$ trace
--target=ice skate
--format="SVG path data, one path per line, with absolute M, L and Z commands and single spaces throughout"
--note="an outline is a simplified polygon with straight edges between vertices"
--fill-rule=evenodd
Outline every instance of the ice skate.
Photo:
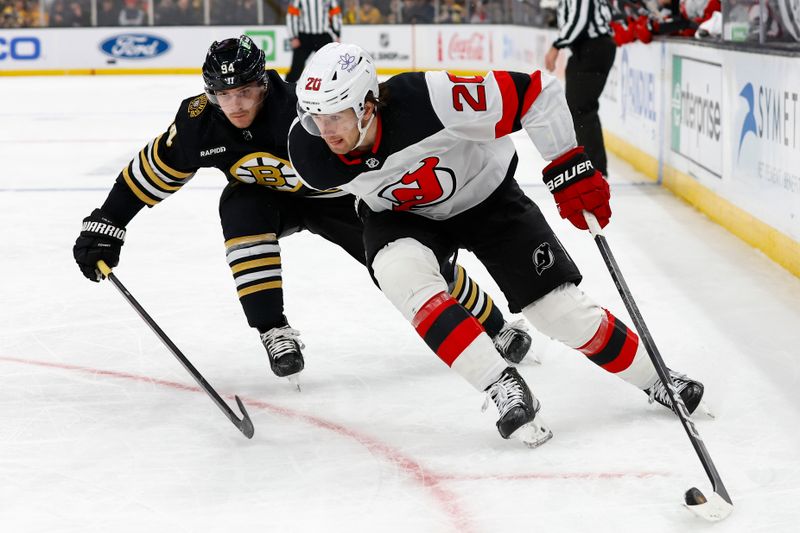
M 483 406 L 483 410 L 487 409 L 490 399 L 494 401 L 500 415 L 496 425 L 501 436 L 505 439 L 514 438 L 533 448 L 540 446 L 553 437 L 552 432 L 537 414 L 540 409 L 540 402 L 533 395 L 525 382 L 515 368 L 508 367 L 503 372 L 498 380 L 486 389 L 487 397 Z
M 518 364 L 528 355 L 532 341 L 531 337 L 526 330 L 525 323 L 523 320 L 518 320 L 512 323 L 505 322 L 502 328 L 494 338 L 492 339 L 497 350 L 505 360 L 511 363 Z M 531 353 L 528 360 L 540 365 L 540 361 Z
M 704 412 L 713 418 L 713 416 L 706 406 L 701 403 L 704 392 L 704 388 L 703 384 L 673 370 L 669 370 L 669 374 L 677 392 L 681 397 L 690 415 L 701 405 Z M 654 385 L 644 391 L 648 394 L 650 403 L 656 402 L 672 410 L 672 403 L 670 399 L 666 388 L 659 378 Z
M 261 340 L 267 351 L 271 368 L 274 374 L 279 377 L 287 377 L 292 384 L 300 390 L 298 374 L 304 367 L 304 360 L 301 349 L 306 348 L 299 338 L 300 332 L 286 325 L 273 328 L 261 334 Z

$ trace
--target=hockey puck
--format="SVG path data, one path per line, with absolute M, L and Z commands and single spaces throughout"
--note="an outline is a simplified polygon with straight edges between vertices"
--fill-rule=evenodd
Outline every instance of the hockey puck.
M 684 498 L 686 505 L 691 506 L 703 504 L 707 502 L 706 498 L 700 490 L 695 487 L 693 487 L 686 491 Z

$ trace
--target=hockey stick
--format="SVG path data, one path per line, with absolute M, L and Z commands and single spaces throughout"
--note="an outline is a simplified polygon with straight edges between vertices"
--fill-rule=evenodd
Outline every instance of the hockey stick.
M 182 365 L 191 375 L 197 383 L 210 397 L 236 427 L 249 439 L 254 435 L 254 427 L 243 403 L 238 396 L 233 396 L 243 416 L 241 420 L 237 415 L 225 402 L 199 372 L 162 330 L 118 279 L 105 262 L 101 260 L 97 264 L 97 268 L 103 276 L 109 279 L 139 315 L 179 361 Z
M 595 215 L 584 210 L 584 217 L 620 295 L 631 317 L 659 377 L 666 388 L 675 412 L 680 420 L 711 482 L 714 493 L 707 497 L 695 486 L 686 491 L 684 498 L 686 506 L 700 517 L 710 521 L 721 521 L 733 511 L 732 501 L 697 430 L 683 401 L 673 383 L 666 366 L 650 334 L 638 308 L 618 266 Z

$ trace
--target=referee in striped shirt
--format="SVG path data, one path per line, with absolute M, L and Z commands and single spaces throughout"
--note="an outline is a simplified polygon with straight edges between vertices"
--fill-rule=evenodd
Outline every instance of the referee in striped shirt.
M 545 68 L 550 71 L 554 70 L 557 57 L 560 49 L 569 48 L 572 54 L 567 63 L 565 77 L 566 98 L 573 118 L 578 143 L 584 146 L 587 154 L 595 166 L 603 175 L 607 177 L 607 160 L 599 114 L 599 99 L 614 61 L 616 46 L 612 38 L 609 24 L 611 17 L 611 10 L 606 0 L 558 0 L 557 20 L 559 29 L 558 36 L 545 57 Z
M 286 77 L 286 81 L 294 83 L 298 80 L 311 53 L 317 51 L 325 45 L 335 40 L 339 41 L 342 23 L 342 11 L 338 0 L 291 0 L 288 7 L 286 21 L 291 45 L 294 51 L 290 70 Z

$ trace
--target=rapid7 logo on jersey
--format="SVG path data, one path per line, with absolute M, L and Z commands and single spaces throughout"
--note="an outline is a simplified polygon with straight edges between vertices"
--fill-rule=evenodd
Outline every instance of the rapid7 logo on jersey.
M 439 166 L 440 158 L 431 156 L 424 159 L 420 162 L 421 166 L 415 170 L 406 173 L 397 181 L 386 187 L 379 193 L 380 197 L 391 202 L 393 211 L 410 211 L 435 205 L 444 202 L 454 194 L 456 182 L 454 170 Z
M 484 78 L 480 76 L 459 77 L 447 72 L 448 77 L 454 84 L 452 88 L 452 100 L 453 108 L 457 111 L 464 111 L 464 103 L 474 111 L 487 111 L 487 106 L 486 89 L 483 84 Z M 474 91 L 470 88 L 475 87 Z

